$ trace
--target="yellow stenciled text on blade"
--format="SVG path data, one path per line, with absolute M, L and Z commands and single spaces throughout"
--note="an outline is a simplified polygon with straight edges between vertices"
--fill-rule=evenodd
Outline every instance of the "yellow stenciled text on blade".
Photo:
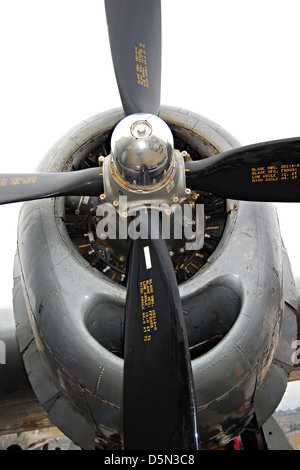
M 139 45 L 134 47 L 135 51 L 136 73 L 137 79 L 137 83 L 142 86 L 148 88 L 149 86 L 148 67 L 147 60 L 146 45 L 143 43 L 139 43 Z
M 252 167 L 251 170 L 251 179 L 252 183 L 270 182 L 285 181 L 296 180 L 298 177 L 298 173 L 300 166 L 300 164 L 288 164 L 264 166 Z
M 142 320 L 143 330 L 143 334 L 144 342 L 151 341 L 153 333 L 158 330 L 157 323 L 157 316 L 155 308 L 155 302 L 153 286 L 153 282 L 152 278 L 150 278 L 140 282 L 140 300 Z

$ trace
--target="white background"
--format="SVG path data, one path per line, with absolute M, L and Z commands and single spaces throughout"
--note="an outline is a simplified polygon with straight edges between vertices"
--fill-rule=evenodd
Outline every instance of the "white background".
M 237 138 L 242 145 L 300 135 L 300 72 L 299 49 L 300 39 L 299 16 L 299 0 L 210 0 L 162 0 L 163 34 L 162 103 L 190 109 L 218 123 Z M 103 0 L 1 0 L 0 8 L 0 172 L 33 172 L 49 148 L 67 131 L 83 119 L 120 105 L 110 54 Z M 0 207 L 1 230 L 0 235 L 0 305 L 11 305 L 12 269 L 16 240 L 18 204 Z M 295 275 L 300 275 L 299 225 L 300 204 L 280 204 L 278 208 L 282 233 Z M 281 406 L 300 406 L 299 385 L 291 384 Z

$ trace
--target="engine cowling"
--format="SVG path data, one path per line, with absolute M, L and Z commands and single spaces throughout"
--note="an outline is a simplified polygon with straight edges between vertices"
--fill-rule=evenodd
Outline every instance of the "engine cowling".
M 15 262 L 14 306 L 19 345 L 30 381 L 37 397 L 48 413 L 50 420 L 81 448 L 122 448 L 122 432 L 123 334 L 128 242 L 100 244 L 95 228 L 97 200 L 84 200 L 80 198 L 54 198 L 26 203 L 21 209 L 18 231 L 18 249 Z M 275 209 L 272 205 L 225 200 L 200 192 L 191 203 L 204 205 L 205 225 L 204 246 L 195 253 L 186 253 L 182 246 L 171 244 L 169 248 L 178 281 L 190 346 L 198 412 L 199 432 L 203 447 L 212 448 L 226 442 L 239 433 L 255 413 L 258 423 L 263 424 L 276 408 L 284 392 L 292 365 L 290 345 L 296 335 L 296 323 L 293 308 L 296 304 L 296 295 L 288 260 L 283 248 Z M 64 136 L 47 154 L 39 167 L 40 171 L 71 171 L 95 165 L 108 156 L 112 130 L 123 115 L 121 110 L 113 110 L 85 120 Z M 195 113 L 162 106 L 160 115 L 171 127 L 176 148 L 187 158 L 206 158 L 239 145 L 237 141 L 220 127 Z M 289 285 L 286 297 L 281 295 Z

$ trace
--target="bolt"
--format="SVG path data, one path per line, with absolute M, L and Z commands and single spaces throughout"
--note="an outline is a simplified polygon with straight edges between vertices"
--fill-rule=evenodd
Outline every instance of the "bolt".
M 152 128 L 150 124 L 146 121 L 137 121 L 131 126 L 130 130 L 131 134 L 134 138 L 138 138 L 142 139 L 146 138 L 150 136 L 152 132 Z
M 113 202 L 113 206 L 116 207 L 120 206 L 119 205 L 119 201 L 118 200 L 114 200 Z
M 106 200 L 106 195 L 105 194 L 101 194 L 100 197 L 100 198 L 102 201 Z
M 146 131 L 146 126 L 142 124 L 138 125 L 136 128 L 137 134 L 141 136 L 144 135 L 145 135 Z
M 174 196 L 172 199 L 172 202 L 177 203 L 179 202 L 179 200 L 178 196 Z

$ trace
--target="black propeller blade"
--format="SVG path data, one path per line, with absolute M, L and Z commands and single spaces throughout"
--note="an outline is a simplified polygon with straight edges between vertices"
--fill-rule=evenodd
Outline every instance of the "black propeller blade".
M 162 238 L 152 239 L 147 239 L 132 240 L 128 278 L 125 325 L 124 362 L 124 437 L 125 449 L 198 449 L 198 439 L 196 419 L 196 408 L 189 350 L 180 296 L 172 262 L 165 242 Z
M 92 168 L 88 169 L 70 172 L 48 173 L 33 173 L 29 174 L 25 173 L 15 174 L 0 174 L 0 204 L 4 204 L 39 199 L 47 198 L 55 196 L 99 196 L 103 191 L 103 181 L 102 170 L 99 168 Z
M 186 162 L 186 174 L 187 186 L 192 189 L 207 190 L 222 197 L 240 200 L 275 202 L 300 202 L 300 138 L 290 138 L 251 145 L 234 149 L 224 153 L 202 160 L 191 162 Z
M 106 13 L 110 43 L 116 77 L 123 106 L 126 115 L 145 112 L 157 115 L 160 104 L 161 74 L 161 0 L 105 0 Z

